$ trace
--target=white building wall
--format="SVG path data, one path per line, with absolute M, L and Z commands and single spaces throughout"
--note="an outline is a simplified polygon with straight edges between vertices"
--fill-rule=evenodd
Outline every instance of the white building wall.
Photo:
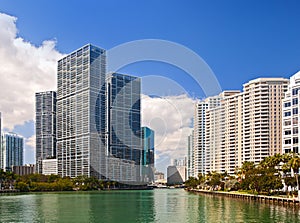
M 300 86 L 300 71 L 290 77 L 290 81 L 287 92 L 285 94 L 282 104 L 282 153 L 288 153 L 290 152 L 299 153 L 299 118 L 299 114 Z
M 197 177 L 199 173 L 200 174 L 205 174 L 206 172 L 206 156 L 206 148 L 205 150 L 206 141 L 205 143 L 206 138 L 205 134 L 206 124 L 206 111 L 209 109 L 216 107 L 220 105 L 221 98 L 218 96 L 214 96 L 212 97 L 206 98 L 205 100 L 198 102 L 195 105 L 194 116 L 194 125 L 193 146 L 193 160 L 194 160 L 193 164 L 194 172 L 193 170 L 194 177 Z
M 42 160 L 42 174 L 46 175 L 50 175 L 52 174 L 56 175 L 58 174 L 57 163 L 57 159 L 46 159 Z

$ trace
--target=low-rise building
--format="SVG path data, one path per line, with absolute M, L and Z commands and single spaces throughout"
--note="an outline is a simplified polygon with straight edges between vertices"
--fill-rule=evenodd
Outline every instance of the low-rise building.
M 168 185 L 179 184 L 183 184 L 186 180 L 186 167 L 184 166 L 168 166 L 167 171 L 167 183 Z
M 57 159 L 44 159 L 46 160 L 42 160 L 42 174 L 46 175 L 50 175 L 52 174 L 56 175 L 58 174 L 57 163 Z
M 13 173 L 21 176 L 25 175 L 34 174 L 35 172 L 35 165 L 33 164 L 26 164 L 23 166 L 12 166 L 12 171 Z

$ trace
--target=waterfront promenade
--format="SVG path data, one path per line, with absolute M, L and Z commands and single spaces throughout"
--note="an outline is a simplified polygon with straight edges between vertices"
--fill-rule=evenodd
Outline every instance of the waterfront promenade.
M 223 196 L 228 197 L 241 199 L 245 200 L 262 202 L 267 203 L 272 203 L 284 205 L 295 205 L 299 206 L 299 200 L 296 198 L 290 198 L 275 196 L 256 195 L 252 194 L 247 194 L 236 192 L 213 191 L 208 190 L 192 189 L 185 189 L 190 192 L 208 195 L 215 196 Z

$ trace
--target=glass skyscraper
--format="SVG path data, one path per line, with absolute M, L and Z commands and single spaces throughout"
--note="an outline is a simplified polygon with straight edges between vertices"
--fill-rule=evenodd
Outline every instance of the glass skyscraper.
M 105 50 L 89 44 L 77 50 L 58 61 L 57 80 L 57 145 L 58 175 L 65 176 L 76 177 L 81 175 L 92 176 L 102 179 L 106 179 L 105 138 L 105 84 L 106 62 L 106 55 Z
M 153 182 L 154 180 L 154 131 L 151 129 L 147 127 L 142 127 L 142 148 L 143 146 L 142 153 L 142 161 L 143 171 L 144 181 L 149 182 Z
M 4 169 L 6 171 L 11 171 L 11 167 L 14 166 L 22 166 L 23 164 L 23 159 L 24 141 L 23 137 L 18 135 L 14 133 L 3 133 L 2 136 L 2 142 L 1 151 L 0 169 Z
M 42 173 L 42 160 L 52 158 L 56 158 L 56 92 L 52 91 L 45 92 L 40 92 L 35 94 L 36 110 L 36 167 L 37 173 Z
M 109 159 L 109 166 L 110 170 L 108 174 L 112 180 L 120 179 L 120 181 L 129 182 L 136 182 L 141 181 L 141 162 L 142 158 L 141 137 L 140 95 L 141 87 L 141 83 L 140 78 L 117 73 L 112 73 L 107 76 L 107 131 L 108 135 L 107 140 L 107 147 Z

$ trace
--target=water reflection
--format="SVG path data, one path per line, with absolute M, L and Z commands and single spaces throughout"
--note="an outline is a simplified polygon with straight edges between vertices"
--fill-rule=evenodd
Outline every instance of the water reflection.
M 41 213 L 40 220 L 47 222 L 103 222 L 153 222 L 153 193 L 150 191 L 108 191 L 104 192 L 93 192 L 85 193 L 83 192 L 62 194 L 50 194 L 41 198 L 41 204 L 39 212 Z
M 191 194 L 186 193 L 181 189 L 167 190 L 169 189 L 164 189 L 160 190 L 155 190 L 154 193 L 155 218 L 155 222 L 199 222 L 200 216 L 198 213 L 198 204 L 199 196 L 195 196 Z
M 166 189 L 161 190 L 147 191 L 121 191 L 87 192 L 53 193 L 44 193 L 20 195 L 0 196 L 0 221 L 3 222 L 123 222 L 148 222 L 210 222 L 300 222 L 300 213 L 298 207 L 288 207 L 229 198 L 198 195 L 188 193 L 183 190 L 179 189 L 170 190 Z
M 223 197 L 204 195 L 195 195 L 199 196 L 198 209 L 198 213 L 201 217 L 198 222 L 262 222 L 260 223 L 269 222 L 300 222 L 300 214 L 299 207 L 275 205 L 267 203 L 261 203 L 253 201 L 248 201 L 237 199 Z
M 90 212 L 93 222 L 99 222 L 99 218 L 104 222 L 153 222 L 153 209 L 154 205 L 153 196 L 153 191 L 108 191 L 108 192 L 93 194 L 92 198 L 90 202 L 91 206 L 91 212 Z

